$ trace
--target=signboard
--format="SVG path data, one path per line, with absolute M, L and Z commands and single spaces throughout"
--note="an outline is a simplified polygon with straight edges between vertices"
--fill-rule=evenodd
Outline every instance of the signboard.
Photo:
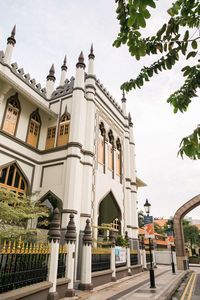
M 167 231 L 167 237 L 168 243 L 169 245 L 173 245 L 174 243 L 173 232 L 171 231 Z
M 153 216 L 144 216 L 144 224 L 145 234 L 145 238 L 150 238 L 154 239 L 155 238 L 154 233 L 154 229 Z
M 121 247 L 117 246 L 115 248 L 115 259 L 116 265 L 125 264 L 126 264 L 126 248 Z

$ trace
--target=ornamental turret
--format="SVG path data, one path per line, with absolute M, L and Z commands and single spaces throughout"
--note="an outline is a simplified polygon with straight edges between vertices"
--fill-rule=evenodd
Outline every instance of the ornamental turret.
M 54 84 L 56 79 L 54 75 L 55 74 L 55 70 L 54 65 L 53 63 L 49 71 L 49 73 L 46 79 L 47 79 L 46 84 L 46 98 L 49 99 L 50 99 L 52 94 L 54 90 Z
M 66 62 L 67 64 L 66 56 L 67 55 L 65 55 L 62 67 L 61 68 L 61 75 L 60 82 L 60 86 L 63 86 L 65 82 L 66 78 L 67 71 L 67 67 Z
M 78 61 L 76 65 L 76 74 L 75 78 L 74 89 L 78 87 L 79 88 L 83 88 L 84 90 L 84 84 L 85 70 L 85 66 L 83 53 L 82 50 L 78 59 Z
M 7 45 L 5 53 L 4 62 L 8 64 L 10 64 L 12 56 L 14 45 L 15 47 L 16 42 L 15 38 L 16 32 L 16 24 L 13 28 L 12 33 L 11 31 L 11 35 L 12 36 L 8 37 L 7 41 Z

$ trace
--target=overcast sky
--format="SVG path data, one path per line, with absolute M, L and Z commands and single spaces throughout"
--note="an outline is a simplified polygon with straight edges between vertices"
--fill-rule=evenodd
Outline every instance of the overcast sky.
M 81 50 L 83 50 L 86 60 L 86 66 L 91 43 L 93 42 L 95 54 L 95 71 L 96 75 L 115 99 L 121 104 L 121 96 L 120 85 L 131 77 L 135 78 L 139 73 L 140 68 L 145 65 L 150 65 L 156 57 L 147 57 L 139 62 L 130 56 L 126 46 L 116 49 L 111 46 L 117 35 L 119 27 L 115 12 L 116 6 L 114 0 L 34 0 L 1 0 L 0 7 L 0 50 L 6 50 L 6 41 L 15 23 L 17 27 L 16 38 L 17 42 L 14 50 L 12 62 L 17 61 L 18 65 L 44 86 L 50 66 L 55 63 L 57 82 L 59 86 L 60 70 L 65 54 L 67 54 L 68 78 L 75 75 L 75 66 Z M 156 217 L 171 217 L 181 205 L 199 193 L 200 167 L 200 162 L 176 157 L 181 139 L 192 132 L 196 125 L 200 123 L 200 107 L 199 98 L 195 98 L 186 113 L 173 115 L 173 109 L 165 102 L 169 95 L 183 83 L 180 70 L 184 65 L 184 58 L 173 69 L 156 76 L 149 82 L 145 84 L 141 90 L 134 90 L 127 95 L 127 106 L 132 115 L 136 147 L 137 176 L 149 186 L 140 189 L 138 193 L 139 209 L 143 209 L 143 205 L 147 197 L 152 205 L 152 214 Z M 155 34 L 159 28 L 168 18 L 166 11 L 172 1 L 157 1 L 157 9 L 152 11 L 152 19 L 147 23 L 146 34 Z M 200 219 L 200 208 L 190 212 L 189 216 Z

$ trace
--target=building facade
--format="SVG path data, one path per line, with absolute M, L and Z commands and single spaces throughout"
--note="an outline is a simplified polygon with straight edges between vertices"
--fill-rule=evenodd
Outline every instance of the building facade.
M 94 64 L 95 58 L 92 46 L 88 58 L 88 67 L 87 72 L 82 51 L 76 65 L 75 77 L 67 80 L 67 69 L 66 56 L 62 65 L 59 85 L 55 88 L 55 70 L 52 64 L 44 89 L 39 84 L 14 63 L 11 63 L 12 53 L 16 42 L 14 26 L 11 36 L 7 40 L 6 52 L 0 51 L 0 186 L 22 194 L 31 193 L 39 191 L 40 199 L 49 207 L 53 208 L 58 207 L 60 211 L 62 220 L 62 229 L 66 228 L 70 213 L 74 213 L 77 231 L 81 235 L 85 226 L 86 219 L 90 217 L 94 230 L 94 237 L 97 238 L 98 232 L 96 226 L 109 223 L 124 236 L 126 230 L 132 241 L 132 248 L 137 243 L 138 235 L 137 202 L 137 186 L 144 186 L 143 182 L 136 178 L 135 153 L 135 147 L 133 133 L 133 125 L 130 114 L 126 113 L 126 100 L 123 94 L 121 108 L 96 77 L 94 71 Z

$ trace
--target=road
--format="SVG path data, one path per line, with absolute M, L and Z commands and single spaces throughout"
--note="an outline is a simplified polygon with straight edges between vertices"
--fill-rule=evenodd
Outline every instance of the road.
M 191 274 L 188 281 L 183 293 L 180 299 L 181 300 L 199 300 L 200 298 L 200 268 L 195 268 L 194 271 L 195 272 Z

